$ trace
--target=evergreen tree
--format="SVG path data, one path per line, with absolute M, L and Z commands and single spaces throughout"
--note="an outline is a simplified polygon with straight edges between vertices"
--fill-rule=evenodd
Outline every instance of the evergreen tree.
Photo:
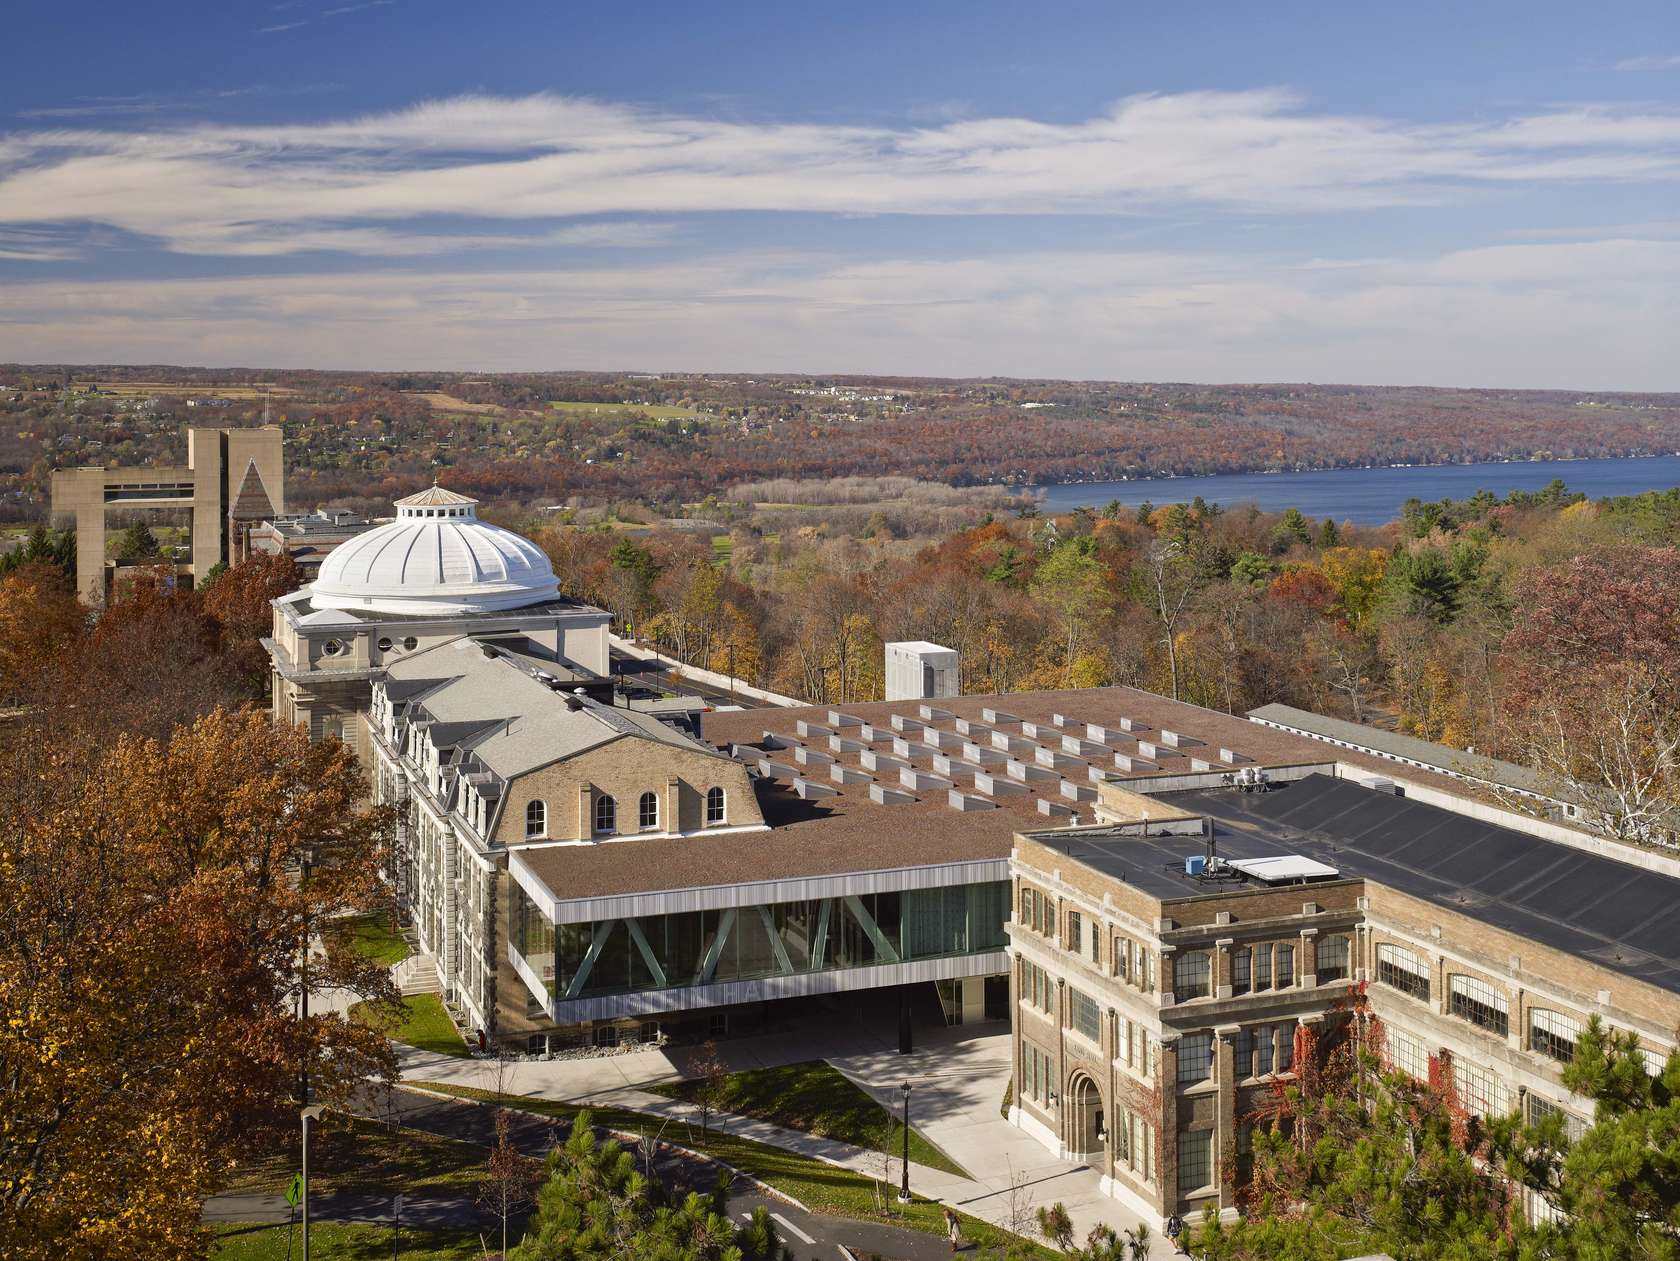
M 588 1111 L 576 1114 L 568 1142 L 551 1150 L 526 1239 L 508 1253 L 510 1261 L 605 1261 L 631 1257 L 647 1261 L 790 1261 L 765 1211 L 760 1208 L 749 1222 L 738 1225 L 729 1217 L 726 1184 L 722 1179 L 709 1195 L 673 1196 L 653 1170 L 638 1171 L 636 1157 L 616 1140 L 598 1141 Z
M 129 526 L 119 535 L 115 548 L 114 557 L 117 561 L 131 563 L 151 559 L 159 555 L 160 546 L 149 526 L 142 522 Z

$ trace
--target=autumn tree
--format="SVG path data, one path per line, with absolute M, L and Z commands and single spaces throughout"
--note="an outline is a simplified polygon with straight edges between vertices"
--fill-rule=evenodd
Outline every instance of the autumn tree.
M 0 699 L 12 703 L 40 703 L 50 692 L 47 681 L 54 675 L 58 661 L 84 635 L 89 612 L 79 604 L 63 572 L 50 563 L 35 561 L 13 569 L 0 579 Z
M 381 902 L 387 817 L 365 805 L 365 783 L 353 757 L 337 742 L 311 744 L 302 732 L 276 730 L 262 714 L 216 712 L 162 740 L 127 734 L 106 747 L 64 742 L 9 746 L 0 784 L 0 1012 L 0 1254 L 16 1258 L 173 1258 L 203 1254 L 200 1205 L 235 1158 L 294 1132 L 300 1068 L 309 1067 L 316 1100 L 345 1105 L 361 1083 L 395 1071 L 390 1047 L 375 1030 L 318 1008 L 305 1023 L 296 1014 L 302 950 L 322 923 Z M 331 946 L 310 971 L 313 985 L 344 987 L 370 1000 L 396 1002 L 387 972 L 350 951 Z M 309 880 L 300 879 L 305 855 L 313 859 Z
M 1680 825 L 1680 635 L 1680 548 L 1599 550 L 1528 574 L 1518 587 L 1516 621 L 1503 643 L 1505 748 L 1555 782 L 1557 794 L 1574 799 L 1592 825 L 1623 840 L 1655 840 Z

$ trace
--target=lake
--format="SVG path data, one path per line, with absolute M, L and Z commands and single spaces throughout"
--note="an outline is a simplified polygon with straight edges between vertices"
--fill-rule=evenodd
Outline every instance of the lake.
M 1066 512 L 1081 506 L 1099 509 L 1116 499 L 1126 506 L 1188 502 L 1198 496 L 1225 507 L 1252 502 L 1268 512 L 1296 507 L 1309 517 L 1373 525 L 1397 519 L 1407 498 L 1429 501 L 1445 498 L 1466 499 L 1482 488 L 1502 497 L 1511 490 L 1539 490 L 1556 478 L 1592 499 L 1680 487 L 1680 456 L 1347 469 L 1273 474 L 1248 473 L 1032 487 L 1046 513 Z

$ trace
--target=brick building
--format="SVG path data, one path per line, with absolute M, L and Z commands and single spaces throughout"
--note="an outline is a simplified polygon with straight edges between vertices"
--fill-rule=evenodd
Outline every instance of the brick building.
M 1010 860 L 1014 917 L 1010 929 L 1016 1093 L 1011 1119 L 1053 1150 L 1100 1167 L 1109 1191 L 1148 1217 L 1233 1209 L 1250 1118 L 1313 1040 L 1337 1033 L 1362 982 L 1393 1067 L 1425 1080 L 1433 1067 L 1469 1112 L 1563 1112 L 1571 1125 L 1587 1123 L 1591 1107 L 1562 1087 L 1561 1070 L 1589 1016 L 1638 1034 L 1653 1074 L 1673 1051 L 1680 1014 L 1680 871 L 1661 871 L 1542 839 L 1324 773 L 1272 791 L 1200 790 L 1151 799 L 1106 784 L 1095 826 L 1020 834 Z

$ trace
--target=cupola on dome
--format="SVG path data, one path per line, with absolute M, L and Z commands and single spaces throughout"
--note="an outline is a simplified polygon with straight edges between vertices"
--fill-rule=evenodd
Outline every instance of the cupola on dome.
M 502 611 L 542 603 L 558 597 L 558 582 L 546 555 L 529 539 L 478 519 L 475 499 L 435 486 L 396 502 L 397 519 L 346 541 L 327 554 L 309 591 L 314 608 L 420 616 Z

